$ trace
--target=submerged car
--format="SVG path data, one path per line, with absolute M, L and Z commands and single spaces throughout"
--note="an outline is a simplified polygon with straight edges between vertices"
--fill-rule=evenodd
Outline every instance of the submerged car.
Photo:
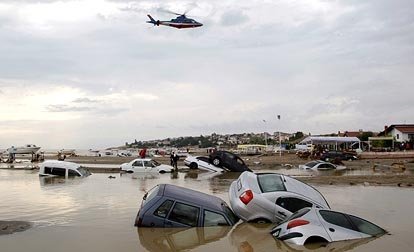
M 191 169 L 198 169 L 215 172 L 221 172 L 225 171 L 224 169 L 216 166 L 211 163 L 209 157 L 201 156 L 194 156 L 188 155 L 184 160 L 184 164 L 190 168 Z
M 76 163 L 64 161 L 47 160 L 40 164 L 39 169 L 39 176 L 55 176 L 76 177 L 87 177 L 87 176 L 91 175 L 90 171 Z
M 300 170 L 301 169 L 310 170 L 342 170 L 347 168 L 345 166 L 337 165 L 327 162 L 319 160 L 313 160 L 315 161 L 311 161 L 303 165 L 299 165 Z
M 340 151 L 338 151 L 332 150 L 334 151 L 329 151 L 322 154 L 320 158 L 320 159 L 329 162 L 327 161 L 342 160 L 347 160 L 349 161 L 358 159 L 357 156 L 351 153 L 344 152 Z
M 133 160 L 128 163 L 125 163 L 121 164 L 120 169 L 121 171 L 130 172 L 150 172 L 167 173 L 172 172 L 174 168 L 172 166 L 168 165 L 161 164 L 151 159 L 145 158 L 143 159 L 139 158 Z
M 224 168 L 230 171 L 238 172 L 251 171 L 240 157 L 230 152 L 226 151 L 215 151 L 209 155 L 210 162 L 214 165 L 221 168 Z
M 236 181 L 232 182 L 229 191 L 229 197 L 231 206 L 235 214 L 239 216 L 242 220 L 249 222 L 266 223 L 279 223 L 300 209 L 307 207 L 315 207 L 329 209 L 329 205 L 321 193 L 311 186 L 293 178 L 285 175 L 274 173 L 261 173 L 243 172 Z
M 275 239 L 298 245 L 305 245 L 309 243 L 324 243 L 338 241 L 364 238 L 377 237 L 387 233 L 384 229 L 364 219 L 351 215 L 326 209 L 310 208 L 305 208 L 298 211 L 285 221 L 271 230 L 271 233 Z
M 159 184 L 144 195 L 141 206 L 135 221 L 135 226 L 140 227 L 190 227 L 223 226 L 231 226 L 238 222 L 239 219 L 227 205 L 225 201 L 217 197 L 193 190 L 169 184 Z

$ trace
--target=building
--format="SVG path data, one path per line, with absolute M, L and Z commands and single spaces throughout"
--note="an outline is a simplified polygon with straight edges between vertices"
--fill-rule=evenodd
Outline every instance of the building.
M 384 131 L 380 132 L 378 136 L 392 136 L 395 140 L 397 142 L 401 142 L 399 143 L 406 142 L 414 142 L 414 124 L 392 124 L 394 125 L 386 126 L 384 127 Z

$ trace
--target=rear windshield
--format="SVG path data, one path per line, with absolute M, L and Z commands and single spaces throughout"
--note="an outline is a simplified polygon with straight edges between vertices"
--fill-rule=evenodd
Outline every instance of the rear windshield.
M 232 225 L 238 222 L 239 220 L 239 219 L 234 213 L 227 205 L 228 204 L 223 204 L 224 211 L 226 214 L 226 215 L 232 223 L 231 223 Z
M 158 185 L 154 187 L 144 195 L 142 205 L 144 205 L 158 194 L 159 189 L 159 185 Z
M 77 170 L 83 175 L 81 176 L 87 176 L 91 175 L 90 171 L 87 169 L 83 167 L 79 167 Z
M 286 191 L 281 175 L 277 174 L 258 174 L 257 177 L 259 186 L 262 192 L 262 193 L 278 191 Z
M 308 213 L 311 209 L 312 208 L 305 208 L 301 209 L 294 213 L 288 218 L 283 222 L 287 222 L 291 220 L 299 218 Z

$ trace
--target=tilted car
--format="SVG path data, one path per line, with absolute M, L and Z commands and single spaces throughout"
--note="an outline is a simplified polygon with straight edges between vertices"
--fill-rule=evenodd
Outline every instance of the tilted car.
M 333 161 L 337 159 L 342 160 L 348 160 L 348 161 L 352 160 L 356 160 L 358 159 L 357 156 L 351 153 L 350 153 L 339 151 L 331 150 L 333 151 L 330 151 L 323 153 L 322 154 L 320 158 L 320 159 L 328 162 L 329 161 Z
M 272 229 L 271 233 L 275 239 L 277 239 L 298 245 L 305 245 L 309 243 L 323 243 L 337 241 L 356 239 L 381 236 L 387 232 L 380 227 L 364 219 L 351 215 L 326 209 L 310 208 L 305 208 L 298 211 L 282 223 Z
M 216 166 L 211 163 L 209 157 L 203 156 L 196 156 L 188 155 L 184 160 L 184 164 L 190 168 L 191 169 L 198 169 L 215 172 L 221 172 L 225 171 L 224 169 Z
M 86 168 L 76 163 L 64 161 L 46 160 L 48 161 L 45 161 L 39 165 L 39 176 L 54 176 L 77 177 L 86 177 L 90 175 L 91 175 L 90 171 Z
M 209 155 L 210 162 L 214 165 L 218 167 L 224 168 L 230 171 L 238 172 L 251 171 L 240 157 L 230 152 L 226 151 L 215 151 Z
M 135 226 L 140 227 L 185 227 L 220 226 L 231 226 L 238 222 L 239 219 L 227 205 L 225 201 L 217 197 L 186 188 L 168 184 L 159 184 L 144 195 L 141 206 L 135 221 Z
M 337 165 L 327 162 L 319 160 L 313 160 L 315 161 L 311 161 L 303 165 L 299 165 L 300 170 L 301 169 L 310 170 L 342 170 L 347 168 L 345 166 Z
M 243 172 L 236 181 L 232 182 L 230 186 L 229 193 L 230 204 L 235 214 L 239 216 L 242 220 L 249 222 L 268 223 L 279 223 L 291 215 L 298 210 L 307 207 L 315 207 L 329 209 L 329 205 L 321 193 L 311 186 L 293 178 L 285 175 L 274 173 L 261 173 Z
M 172 172 L 174 168 L 173 167 L 169 165 L 161 164 L 151 159 L 145 158 L 143 159 L 139 158 L 133 160 L 128 163 L 125 163 L 121 164 L 120 169 L 121 171 L 130 172 L 150 172 L 167 173 Z

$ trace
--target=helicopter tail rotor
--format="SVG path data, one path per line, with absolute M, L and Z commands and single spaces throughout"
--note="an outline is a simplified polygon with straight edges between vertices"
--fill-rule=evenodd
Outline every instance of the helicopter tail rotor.
M 160 21 L 158 19 L 157 21 L 154 19 L 148 14 L 147 16 L 149 17 L 150 21 L 147 21 L 147 23 L 150 23 L 154 25 L 155 27 L 155 25 L 158 26 L 160 25 Z

